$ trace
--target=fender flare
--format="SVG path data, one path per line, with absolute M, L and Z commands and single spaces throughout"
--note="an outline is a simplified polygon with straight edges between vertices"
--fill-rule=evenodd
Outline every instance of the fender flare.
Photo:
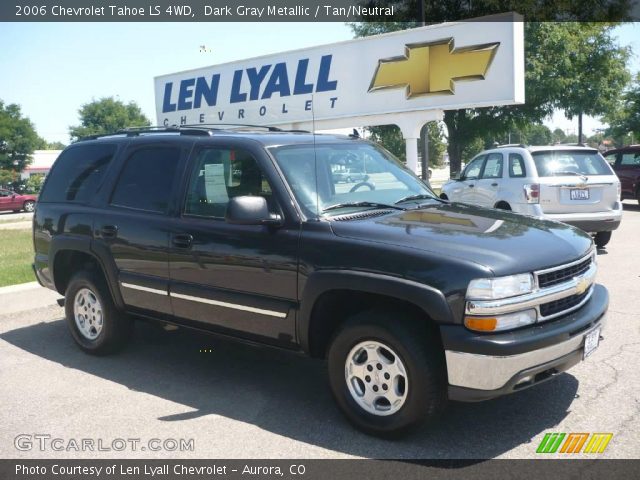
M 91 247 L 96 246 L 90 237 L 63 234 L 54 236 L 51 241 L 49 249 L 49 256 L 52 260 L 50 265 L 51 277 L 55 286 L 55 269 L 56 257 L 59 252 L 69 250 L 84 253 L 94 258 L 102 270 L 113 298 L 114 302 L 118 308 L 124 308 L 124 303 L 119 288 L 117 288 L 118 282 L 117 268 L 111 256 L 104 252 L 96 251 Z
M 453 315 L 445 296 L 438 290 L 428 285 L 398 277 L 365 272 L 342 270 L 323 270 L 312 273 L 308 278 L 302 293 L 297 325 L 298 340 L 303 351 L 310 352 L 310 334 L 312 313 L 318 299 L 324 294 L 333 290 L 352 290 L 356 292 L 360 292 L 383 295 L 405 301 L 418 307 L 434 321 L 439 324 L 453 323 Z

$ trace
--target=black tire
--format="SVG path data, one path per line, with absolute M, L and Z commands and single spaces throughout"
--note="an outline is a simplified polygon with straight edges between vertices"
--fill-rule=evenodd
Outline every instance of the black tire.
M 27 212 L 33 212 L 35 209 L 35 202 L 31 200 L 28 200 L 24 202 L 23 207 L 24 211 Z
M 447 401 L 446 378 L 446 370 L 443 350 L 436 332 L 429 329 L 426 324 L 426 319 L 413 316 L 400 320 L 398 312 L 366 311 L 355 315 L 349 319 L 334 337 L 328 351 L 328 367 L 330 384 L 333 395 L 342 412 L 353 425 L 369 434 L 385 437 L 396 437 L 418 426 L 424 422 L 436 418 L 446 405 Z M 352 395 L 345 377 L 346 363 L 352 349 L 361 342 L 373 340 L 391 348 L 399 357 L 406 368 L 407 376 L 406 399 L 397 412 L 383 416 L 369 412 L 359 405 Z
M 612 235 L 612 231 L 602 231 L 604 232 L 599 232 L 595 235 L 594 239 L 595 245 L 596 243 L 597 248 L 603 248 L 608 244 L 610 240 Z
M 445 200 L 449 200 L 447 195 L 443 193 L 441 193 L 440 196 L 441 199 Z
M 102 276 L 94 271 L 81 271 L 74 275 L 69 283 L 65 293 L 65 314 L 68 327 L 77 345 L 85 352 L 96 355 L 103 355 L 115 352 L 123 347 L 127 342 L 130 336 L 132 328 L 132 322 L 129 316 L 119 311 L 115 305 L 108 287 Z M 74 313 L 74 303 L 78 292 L 83 289 L 88 289 L 97 299 L 102 310 L 101 323 L 101 330 L 95 339 L 90 339 L 82 333 L 76 321 Z
M 498 202 L 495 207 L 497 209 L 505 210 L 506 211 L 510 211 L 512 210 L 509 204 L 505 202 Z

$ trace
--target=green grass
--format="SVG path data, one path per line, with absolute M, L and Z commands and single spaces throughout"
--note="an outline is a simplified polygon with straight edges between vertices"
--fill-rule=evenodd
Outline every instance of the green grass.
M 23 230 L 0 230 L 0 287 L 4 286 L 36 281 L 31 266 L 33 259 L 33 249 L 32 234 L 30 229 Z

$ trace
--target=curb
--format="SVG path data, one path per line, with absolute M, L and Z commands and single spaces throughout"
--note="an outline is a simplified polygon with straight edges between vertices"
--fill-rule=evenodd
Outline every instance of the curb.
M 9 293 L 13 293 L 31 290 L 34 289 L 45 288 L 40 286 L 38 282 L 35 281 L 26 283 L 13 285 L 2 287 L 0 287 L 0 295 Z

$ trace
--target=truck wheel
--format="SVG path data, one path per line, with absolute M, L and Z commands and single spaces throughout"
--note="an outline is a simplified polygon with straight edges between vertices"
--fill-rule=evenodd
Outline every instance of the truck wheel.
M 594 240 L 597 247 L 598 248 L 603 248 L 608 244 L 610 240 L 612 235 L 612 231 L 602 231 L 604 232 L 599 232 L 595 235 Z
M 65 292 L 65 311 L 67 324 L 75 341 L 81 349 L 88 353 L 99 355 L 107 354 L 115 351 L 125 345 L 130 335 L 132 324 L 131 319 L 116 308 L 107 285 L 101 277 L 93 272 L 87 271 L 81 271 L 72 278 Z
M 30 200 L 24 202 L 23 207 L 26 213 L 27 212 L 33 212 L 35 208 L 35 202 Z
M 430 336 L 422 318 L 411 318 L 415 325 L 399 321 L 397 313 L 373 311 L 368 311 L 354 315 L 333 338 L 328 355 L 328 365 L 330 384 L 336 402 L 349 421 L 367 433 L 380 436 L 396 436 L 438 415 L 446 404 L 446 371 L 442 348 L 434 335 Z

